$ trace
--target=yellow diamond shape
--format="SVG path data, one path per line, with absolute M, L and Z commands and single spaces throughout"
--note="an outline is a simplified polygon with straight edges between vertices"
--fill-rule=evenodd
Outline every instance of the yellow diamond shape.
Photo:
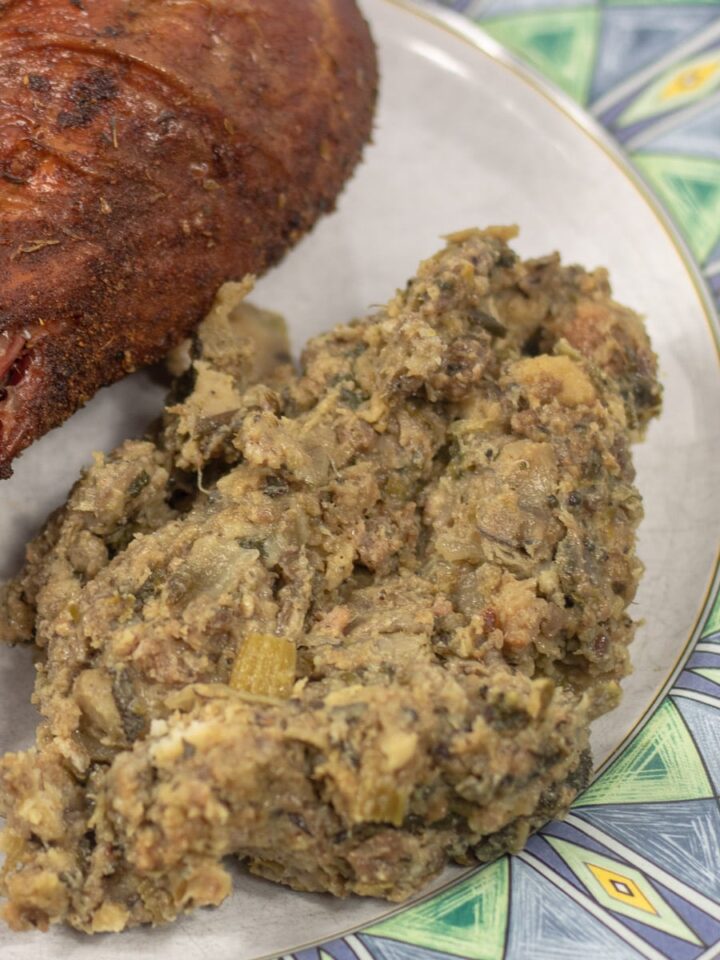
M 695 933 L 654 887 L 648 876 L 629 864 L 621 862 L 573 842 L 549 835 L 543 837 L 578 878 L 598 904 L 608 910 L 637 921 L 698 946 L 703 944 Z
M 621 902 L 657 916 L 657 912 L 650 902 L 633 879 L 587 861 L 587 866 L 610 897 Z
M 684 70 L 671 79 L 669 83 L 662 90 L 660 95 L 662 100 L 667 100 L 679 96 L 691 94 L 703 87 L 720 69 L 720 61 L 716 60 L 696 64 Z
M 627 127 L 640 121 L 659 116 L 673 110 L 694 102 L 720 88 L 720 57 L 716 50 L 710 56 L 707 52 L 675 65 L 662 73 L 632 101 L 617 121 L 621 127 Z

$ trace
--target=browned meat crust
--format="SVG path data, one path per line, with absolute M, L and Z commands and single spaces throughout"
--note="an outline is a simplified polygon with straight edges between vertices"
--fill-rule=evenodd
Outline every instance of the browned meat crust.
M 84 931 L 117 930 L 136 923 L 165 921 L 198 905 L 219 903 L 230 889 L 220 859 L 235 853 L 255 872 L 299 889 L 405 898 L 450 860 L 473 862 L 522 845 L 531 829 L 564 811 L 588 776 L 588 721 L 616 703 L 635 627 L 627 612 L 641 572 L 633 541 L 643 508 L 633 482 L 630 441 L 660 406 L 654 357 L 639 317 L 612 301 L 605 273 L 562 267 L 556 256 L 522 265 L 505 243 L 506 230 L 457 234 L 381 312 L 312 340 L 304 354 L 302 376 L 291 374 L 277 326 L 252 314 L 228 321 L 226 289 L 213 317 L 201 328 L 185 399 L 175 398 L 156 441 L 132 441 L 94 464 L 29 553 L 26 570 L 5 592 L 3 635 L 8 640 L 34 639 L 44 652 L 35 698 L 44 716 L 36 749 L 0 761 L 0 798 L 8 819 L 4 881 L 7 921 L 19 929 L 63 920 Z M 270 329 L 264 370 L 247 330 Z
M 11 460 L 33 440 L 68 417 L 98 389 L 162 355 L 204 316 L 221 282 L 265 271 L 334 203 L 370 133 L 377 80 L 373 44 L 353 0 L 103 0 L 76 4 L 63 0 L 17 0 L 0 4 L 0 474 L 9 476 Z

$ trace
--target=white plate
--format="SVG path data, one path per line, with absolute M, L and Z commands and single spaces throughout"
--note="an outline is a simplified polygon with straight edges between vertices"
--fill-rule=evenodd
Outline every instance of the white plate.
M 517 245 L 523 255 L 539 255 L 558 248 L 568 260 L 609 267 L 617 298 L 644 313 L 660 360 L 666 407 L 636 455 L 638 483 L 647 504 L 639 550 L 648 568 L 632 613 L 645 621 L 633 648 L 635 672 L 626 682 L 623 706 L 596 725 L 593 740 L 597 762 L 607 757 L 655 701 L 687 646 L 714 570 L 720 515 L 717 412 L 720 408 L 720 381 L 706 304 L 680 247 L 616 155 L 538 83 L 406 5 L 388 0 L 363 0 L 381 54 L 382 92 L 374 143 L 332 217 L 325 220 L 276 271 L 258 285 L 254 301 L 287 314 L 297 348 L 309 336 L 387 299 L 413 270 L 417 260 L 435 251 L 443 234 L 471 225 L 518 223 L 523 229 Z M 91 957 L 106 960 L 124 957 L 193 960 L 256 957 L 289 951 L 305 943 L 329 938 L 388 913 L 387 904 L 358 898 L 343 902 L 322 896 L 300 895 L 239 873 L 236 892 L 219 910 L 196 913 L 167 928 L 87 939 L 61 929 L 47 935 L 0 932 L 2 960 Z M 122 438 L 139 432 L 161 406 L 161 389 L 141 373 L 103 392 L 61 429 L 42 439 L 17 463 L 15 476 L 0 488 L 0 577 L 14 572 L 24 543 L 64 495 L 93 450 L 110 448 Z M 9 749 L 28 744 L 35 723 L 28 700 L 33 675 L 27 650 L 0 650 L 0 748 Z

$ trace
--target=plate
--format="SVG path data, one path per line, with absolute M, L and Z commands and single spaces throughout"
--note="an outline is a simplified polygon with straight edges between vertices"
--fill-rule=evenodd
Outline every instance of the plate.
M 720 928 L 720 913 L 712 907 L 720 829 L 715 797 L 720 781 L 720 738 L 708 718 L 720 703 L 720 648 L 706 637 L 693 655 L 701 666 L 680 673 L 701 628 L 712 591 L 720 515 L 717 411 L 720 407 L 720 382 L 711 308 L 685 249 L 630 168 L 583 115 L 460 19 L 394 0 L 363 0 L 382 59 L 382 93 L 373 145 L 334 213 L 257 287 L 253 300 L 287 315 L 297 349 L 308 336 L 386 300 L 447 232 L 475 224 L 518 223 L 523 228 L 517 246 L 524 256 L 559 250 L 568 260 L 609 267 L 617 297 L 646 315 L 666 390 L 664 411 L 634 455 L 647 510 L 638 547 L 647 569 L 633 613 L 645 621 L 633 646 L 634 674 L 625 682 L 623 706 L 594 726 L 593 747 L 601 775 L 564 826 L 552 825 L 521 854 L 474 872 L 448 870 L 430 897 L 394 913 L 381 901 L 296 894 L 236 871 L 236 891 L 221 908 L 194 914 L 167 928 L 88 939 L 60 929 L 45 935 L 0 932 L 2 958 L 154 958 L 252 958 L 301 951 L 301 945 L 328 940 L 324 950 L 340 960 L 424 956 L 424 949 L 472 958 L 564 956 L 671 957 L 670 946 L 685 944 L 678 957 L 697 957 Z M 13 573 L 25 542 L 64 495 L 91 453 L 141 431 L 161 405 L 162 388 L 142 373 L 104 391 L 66 425 L 40 441 L 18 462 L 15 477 L 2 485 L 0 506 L 1 576 Z M 28 704 L 33 672 L 27 650 L 0 650 L 0 748 L 13 749 L 29 744 L 36 721 Z

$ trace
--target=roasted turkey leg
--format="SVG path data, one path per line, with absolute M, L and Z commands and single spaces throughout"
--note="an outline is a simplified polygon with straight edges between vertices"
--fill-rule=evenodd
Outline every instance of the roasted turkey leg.
M 10 0 L 0 5 L 0 476 L 9 476 L 11 460 L 36 438 L 65 419 L 102 387 L 139 366 L 158 359 L 205 314 L 220 283 L 267 270 L 333 205 L 369 137 L 377 80 L 374 48 L 366 25 L 352 0 Z

